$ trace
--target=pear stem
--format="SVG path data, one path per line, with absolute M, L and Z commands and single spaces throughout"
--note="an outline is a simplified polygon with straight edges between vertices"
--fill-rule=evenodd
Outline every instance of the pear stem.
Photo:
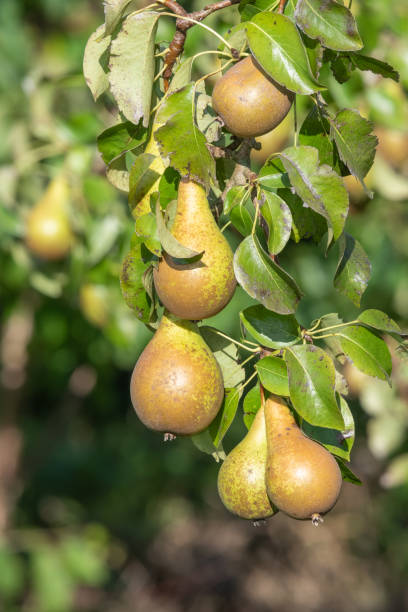
M 310 334 L 312 332 L 316 330 L 319 326 L 321 322 L 321 318 L 319 319 L 318 319 L 316 323 L 308 330 L 307 331 L 306 333 Z
M 231 221 L 229 221 L 221 228 L 220 232 L 221 231 L 222 234 L 228 226 L 231 225 Z
M 294 117 L 294 146 L 297 147 L 298 145 L 298 131 L 297 112 L 297 108 L 296 104 L 297 98 L 295 94 L 293 103 Z
M 238 388 L 239 393 L 240 392 L 242 392 L 242 391 L 253 379 L 258 374 L 257 371 L 254 371 L 252 375 Z
M 218 335 L 228 340 L 246 350 L 250 352 L 257 353 L 259 353 L 261 349 L 260 348 L 260 347 L 255 348 L 251 348 L 245 345 L 234 339 L 223 333 L 218 330 L 214 330 Z
M 357 319 L 352 321 L 334 325 L 319 329 L 316 331 L 314 331 L 315 327 L 310 329 L 311 330 L 307 330 L 307 334 L 313 336 L 315 336 L 315 334 L 319 334 L 330 330 L 339 328 L 349 326 L 360 323 L 361 322 Z
M 242 366 L 246 365 L 249 361 L 255 357 L 256 357 L 256 353 L 254 353 L 249 356 L 249 357 L 239 364 L 241 366 Z

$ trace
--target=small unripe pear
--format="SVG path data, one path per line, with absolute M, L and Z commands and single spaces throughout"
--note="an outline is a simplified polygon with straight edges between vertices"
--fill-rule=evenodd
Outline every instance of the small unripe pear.
M 256 62 L 253 57 L 249 56 L 235 64 L 218 80 L 214 88 L 212 98 L 213 108 L 223 120 L 228 130 L 233 134 L 239 137 L 244 138 L 259 136 L 264 134 L 275 128 L 284 118 L 290 110 L 294 98 L 294 94 L 271 79 Z
M 184 321 L 170 315 L 164 315 L 157 331 L 139 358 L 133 371 L 130 388 L 132 403 L 139 418 L 148 428 L 162 432 L 183 435 L 192 435 L 200 432 L 210 424 L 218 412 L 224 396 L 223 378 L 220 368 L 213 354 L 201 336 L 197 326 L 190 321 Z
M 267 452 L 267 448 L 264 411 L 262 406 L 258 411 L 248 433 L 243 439 L 229 454 L 221 466 L 218 476 L 218 492 L 223 503 L 228 510 L 242 518 L 256 520 L 264 519 L 273 515 L 276 511 L 268 499 L 265 482 L 265 475 Z
M 199 261 L 186 264 L 177 263 L 165 253 L 154 273 L 155 287 L 161 301 L 168 310 L 179 318 L 191 320 L 200 320 L 217 314 L 231 299 L 235 290 L 236 282 L 233 267 L 233 254 L 229 245 L 216 223 L 209 206 L 204 187 L 192 181 L 183 182 L 179 184 L 176 216 L 171 231 L 174 236 L 181 244 L 198 252 L 205 252 Z
M 65 176 L 61 174 L 52 180 L 43 196 L 34 206 L 27 217 L 25 241 L 29 249 L 36 255 L 47 260 L 57 260 L 66 256 L 72 245 L 73 239 L 66 207 L 69 195 L 69 188 Z
M 290 516 L 297 519 L 311 519 L 315 525 L 321 520 L 320 515 L 325 514 L 334 506 L 339 496 L 342 483 L 342 476 L 338 465 L 334 458 L 324 447 L 308 438 L 300 429 L 296 423 L 293 415 L 284 401 L 278 397 L 272 396 L 265 401 L 265 416 L 267 443 L 266 486 L 269 498 L 278 508 Z

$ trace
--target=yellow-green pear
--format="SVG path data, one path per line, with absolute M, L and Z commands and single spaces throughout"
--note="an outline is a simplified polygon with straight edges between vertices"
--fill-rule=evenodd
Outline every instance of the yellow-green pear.
M 164 314 L 158 329 L 138 360 L 133 371 L 130 388 L 132 403 L 139 418 L 149 428 L 161 432 L 184 435 L 192 435 L 200 432 L 210 424 L 218 412 L 224 396 L 223 378 L 220 368 L 213 354 L 201 336 L 198 327 L 190 321 L 181 320 L 169 314 Z
M 65 175 L 61 173 L 51 181 L 42 197 L 33 207 L 27 216 L 25 239 L 26 244 L 33 254 L 47 260 L 57 260 L 65 257 L 71 248 L 73 240 L 67 208 L 69 196 L 69 187 Z
M 271 504 L 266 491 L 265 476 L 267 452 L 267 447 L 264 412 L 263 406 L 258 411 L 248 433 L 238 445 L 228 454 L 219 471 L 218 478 L 218 492 L 223 503 L 230 512 L 242 518 L 254 520 L 266 519 L 277 511 Z
M 321 521 L 321 516 L 330 510 L 335 504 L 339 496 L 342 483 L 342 476 L 338 465 L 334 458 L 324 447 L 308 438 L 300 429 L 295 421 L 294 417 L 287 405 L 282 399 L 272 395 L 265 401 L 265 415 L 267 446 L 266 477 L 266 488 L 271 502 L 288 515 L 297 519 L 311 519 L 315 525 Z
M 294 94 L 270 78 L 257 63 L 253 57 L 249 56 L 232 66 L 216 83 L 213 91 L 212 100 L 213 108 L 223 120 L 228 130 L 233 134 L 239 137 L 244 138 L 259 136 L 264 134 L 275 128 L 284 118 L 290 110 L 294 98 Z
M 205 252 L 198 262 L 183 264 L 177 263 L 165 253 L 154 273 L 154 282 L 160 300 L 169 311 L 182 319 L 199 320 L 215 315 L 229 302 L 235 290 L 236 284 L 233 267 L 233 254 L 229 245 L 216 223 L 210 209 L 204 187 L 192 181 L 181 181 L 178 190 L 177 211 L 171 232 L 179 243 L 198 252 Z

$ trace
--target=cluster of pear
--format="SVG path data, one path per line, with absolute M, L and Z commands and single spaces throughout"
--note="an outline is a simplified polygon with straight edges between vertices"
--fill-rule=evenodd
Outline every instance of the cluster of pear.
M 242 518 L 256 520 L 265 519 L 273 515 L 279 510 L 296 519 L 311 519 L 316 526 L 321 520 L 321 516 L 329 511 L 335 504 L 340 493 L 342 478 L 339 466 L 331 454 L 324 447 L 305 436 L 298 426 L 291 411 L 283 400 L 275 396 L 269 396 L 258 411 L 247 435 L 230 453 L 222 465 L 218 477 L 218 489 L 221 499 L 228 510 Z
M 224 386 L 221 370 L 212 352 L 203 339 L 195 322 L 215 315 L 231 300 L 236 284 L 233 268 L 233 255 L 229 245 L 216 223 L 209 206 L 204 187 L 193 181 L 181 181 L 178 189 L 177 210 L 172 230 L 173 235 L 181 244 L 204 254 L 198 262 L 181 264 L 165 253 L 154 273 L 154 282 L 157 293 L 166 310 L 155 334 L 141 355 L 134 368 L 131 380 L 131 400 L 138 416 L 147 427 L 160 432 L 182 435 L 190 435 L 198 433 L 207 427 L 219 411 L 224 395 Z

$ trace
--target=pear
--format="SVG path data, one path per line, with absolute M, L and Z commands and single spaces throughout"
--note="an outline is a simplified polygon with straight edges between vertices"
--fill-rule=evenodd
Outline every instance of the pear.
M 293 415 L 284 401 L 274 396 L 270 396 L 265 403 L 265 417 L 267 442 L 266 487 L 271 502 L 288 515 L 297 519 L 306 519 L 311 518 L 314 524 L 318 524 L 321 520 L 321 515 L 329 511 L 335 504 L 340 493 L 342 478 L 338 464 L 330 453 L 322 446 L 306 437 L 296 423 Z
M 47 260 L 57 260 L 66 256 L 72 246 L 73 236 L 71 231 L 67 209 L 67 204 L 69 197 L 69 189 L 67 181 L 64 175 L 60 174 L 52 180 L 41 198 L 33 207 L 27 216 L 25 239 L 26 244 L 33 254 Z
M 212 97 L 212 105 L 217 114 L 221 117 L 229 131 L 238 137 L 245 138 L 259 136 L 265 134 L 276 127 L 285 117 L 290 109 L 294 98 L 294 94 L 271 79 L 261 68 L 253 57 L 249 56 L 235 64 L 215 84 Z
M 229 511 L 242 518 L 256 520 L 267 518 L 273 515 L 276 511 L 268 499 L 265 482 L 265 475 L 267 452 L 267 447 L 264 412 L 262 406 L 258 411 L 248 433 L 243 439 L 229 454 L 220 468 L 218 476 L 218 492 L 223 503 Z
M 133 370 L 130 387 L 132 403 L 139 418 L 150 429 L 173 434 L 188 435 L 199 433 L 210 424 L 218 412 L 224 396 L 223 380 L 221 370 L 210 349 L 202 338 L 196 325 L 190 321 L 184 321 L 166 313 L 162 318 L 158 330 L 139 358 Z
M 230 300 L 235 290 L 236 284 L 233 267 L 233 254 L 227 241 L 220 231 L 210 210 L 205 191 L 201 185 L 191 181 L 183 182 L 179 184 L 176 216 L 172 229 L 172 234 L 181 244 L 199 252 L 205 251 L 202 257 L 198 262 L 183 264 L 176 263 L 171 257 L 165 254 L 154 272 L 154 283 L 160 300 L 169 311 L 180 318 L 190 320 L 199 320 L 216 315 Z

